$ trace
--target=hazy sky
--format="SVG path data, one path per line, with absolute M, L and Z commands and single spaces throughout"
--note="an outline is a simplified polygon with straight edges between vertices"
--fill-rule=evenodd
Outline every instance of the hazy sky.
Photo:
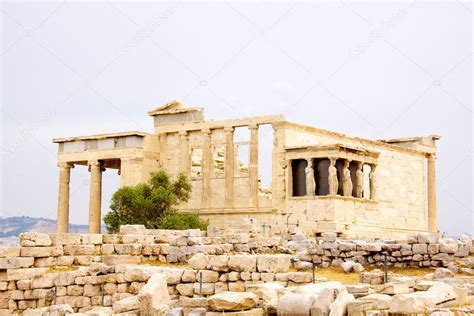
M 2 32 L 2 69 L 1 216 L 25 215 L 55 218 L 58 186 L 57 148 L 51 138 L 130 130 L 153 131 L 153 123 L 147 111 L 175 99 L 183 100 L 187 105 L 204 107 L 206 118 L 218 119 L 281 113 L 289 120 L 358 136 L 374 139 L 440 134 L 443 138 L 439 142 L 437 167 L 439 224 L 441 230 L 453 234 L 473 232 L 472 187 L 472 5 L 470 1 L 435 2 L 419 1 L 381 2 L 377 1 L 285 2 L 111 2 L 66 1 L 62 2 L 1 2 Z M 70 219 L 72 223 L 86 223 L 88 211 L 89 175 L 85 167 L 79 166 L 72 170 Z M 109 170 L 104 173 L 103 214 L 107 211 L 108 201 L 120 182 L 117 173 Z

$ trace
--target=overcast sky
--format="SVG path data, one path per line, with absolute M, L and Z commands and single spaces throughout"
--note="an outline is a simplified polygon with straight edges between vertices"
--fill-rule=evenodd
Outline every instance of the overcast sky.
M 49 2 L 3 2 L 1 6 L 2 32 L 2 69 L 1 216 L 27 215 L 56 218 L 58 185 L 57 148 L 51 138 L 133 130 L 152 132 L 153 123 L 147 111 L 175 99 L 183 100 L 187 105 L 204 107 L 206 118 L 219 119 L 282 113 L 292 121 L 372 139 L 391 138 L 436 134 L 440 135 L 437 164 L 439 229 L 453 235 L 473 231 L 472 188 L 472 5 L 470 1 L 435 2 L 405 1 L 386 3 L 358 1 L 302 2 L 229 2 L 225 3 L 169 2 L 86 2 L 79 1 Z M 88 213 L 89 175 L 85 167 L 78 166 L 72 170 L 70 219 L 72 223 L 86 223 Z M 120 183 L 116 171 L 104 172 L 103 214 L 107 211 L 111 195 Z M 265 179 L 270 171 L 262 167 Z M 270 142 L 269 132 L 262 136 Z

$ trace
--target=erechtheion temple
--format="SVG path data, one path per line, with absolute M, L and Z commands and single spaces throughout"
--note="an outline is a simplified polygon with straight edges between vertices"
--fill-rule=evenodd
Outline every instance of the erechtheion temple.
M 204 120 L 203 109 L 187 107 L 176 101 L 149 112 L 154 121 L 155 133 L 129 132 L 53 139 L 59 145 L 58 158 L 60 173 L 57 232 L 67 232 L 69 213 L 69 183 L 73 166 L 88 166 L 90 174 L 89 232 L 98 234 L 101 224 L 101 202 L 102 172 L 109 168 L 119 170 L 122 186 L 133 185 L 147 181 L 151 172 L 163 168 L 173 176 L 183 171 L 193 184 L 190 201 L 179 206 L 180 210 L 194 212 L 214 224 L 224 226 L 236 225 L 247 218 L 276 228 L 299 224 L 307 233 L 318 234 L 328 231 L 336 232 L 343 236 L 388 236 L 416 231 L 437 231 L 436 216 L 436 182 L 435 178 L 436 136 L 383 140 L 368 140 L 286 121 L 283 116 L 277 115 L 218 121 Z M 263 188 L 259 179 L 259 128 L 269 124 L 273 129 L 273 147 L 271 155 L 271 188 Z M 233 131 L 241 127 L 249 129 L 250 139 L 244 142 L 236 142 Z M 242 151 L 246 159 L 242 159 Z

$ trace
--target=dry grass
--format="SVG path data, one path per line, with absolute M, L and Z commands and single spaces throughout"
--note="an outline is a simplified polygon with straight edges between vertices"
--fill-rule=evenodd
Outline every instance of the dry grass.
M 47 273 L 54 273 L 69 272 L 74 271 L 78 269 L 78 268 L 79 267 L 70 265 L 68 266 L 53 266 L 49 267 Z

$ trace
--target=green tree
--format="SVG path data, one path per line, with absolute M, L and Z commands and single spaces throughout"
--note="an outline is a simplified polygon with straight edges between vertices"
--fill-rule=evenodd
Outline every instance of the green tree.
M 160 171 L 151 174 L 151 177 L 148 183 L 144 183 L 133 186 L 126 186 L 118 189 L 114 194 L 112 198 L 110 207 L 111 211 L 103 218 L 109 233 L 117 233 L 121 225 L 130 224 L 141 224 L 150 229 L 155 229 L 160 227 L 162 219 L 165 215 L 174 213 L 176 211 L 175 207 L 181 202 L 188 200 L 191 192 L 191 185 L 184 174 L 179 174 L 175 180 L 171 179 L 170 175 L 161 169 Z
M 160 228 L 165 229 L 179 230 L 194 229 L 206 230 L 208 225 L 208 221 L 201 220 L 196 214 L 184 212 L 173 212 L 164 216 L 161 223 Z

